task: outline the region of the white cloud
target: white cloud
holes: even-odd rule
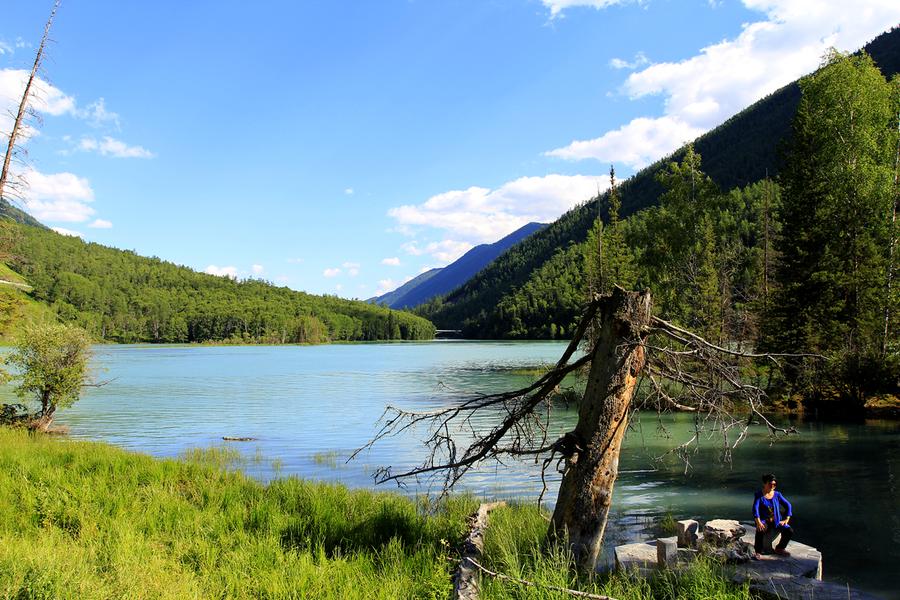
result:
[[[234,266],[227,266],[219,267],[215,265],[210,265],[205,268],[205,273],[213,275],[235,279],[237,278],[237,268]]]
[[[121,130],[119,114],[106,109],[105,100],[102,97],[78,111],[78,116],[84,119],[91,125],[95,127],[102,127],[108,124],[113,126],[117,130]]]
[[[342,268],[347,269],[347,274],[352,277],[356,277],[359,273],[360,265],[361,264],[353,262],[345,262],[342,264]]]
[[[855,50],[885,30],[886,25],[900,21],[900,4],[894,0],[858,0],[849,11],[847,3],[816,0],[743,0],[745,7],[764,13],[765,19],[745,25],[737,37],[703,48],[694,56],[681,61],[654,64],[630,74],[621,90],[632,99],[660,94],[664,99],[664,114],[659,117],[642,117],[593,139],[575,142],[546,154],[574,160],[592,158],[605,162],[623,162],[637,169],[669,153],[682,143],[717,125],[747,106],[817,67],[825,51],[832,46],[846,50]],[[553,0],[561,9],[575,5],[595,5],[588,2]]]
[[[637,118],[616,130],[610,131],[598,138],[582,141],[574,141],[568,146],[547,152],[546,155],[571,160],[594,159],[604,162],[615,163],[623,163],[633,168],[638,169],[671,152],[702,134],[705,130],[685,122],[676,117],[665,116],[658,118]]]
[[[39,220],[44,221],[83,222],[89,219],[96,211],[86,203],[93,202],[94,193],[88,180],[67,172],[52,174],[44,174],[34,169],[28,168],[18,176],[26,183],[21,192],[23,205],[26,211]]]
[[[75,99],[49,83],[37,77],[33,83],[29,106],[38,112],[56,116],[75,112]],[[6,110],[11,106],[18,107],[26,86],[30,71],[19,69],[1,69],[0,74],[0,106]]]
[[[287,261],[288,263],[295,264],[303,263],[305,259],[301,258],[288,258]]]
[[[117,158],[152,158],[156,155],[141,146],[130,146],[122,141],[105,135],[101,140],[88,136],[83,136],[78,143],[78,149],[87,152],[96,152],[104,156],[109,156]]]
[[[634,2],[640,3],[640,0],[542,0],[543,5],[549,8],[553,17],[557,16],[566,9],[574,7],[591,7],[597,9],[601,9],[609,6]]]
[[[253,274],[258,276],[263,274],[265,269],[263,265],[257,264],[253,264],[251,267],[251,271]]]
[[[344,190],[344,194],[347,195],[353,195],[354,193],[354,189],[352,188],[347,188]]]
[[[404,243],[401,247],[404,251],[411,255],[416,256],[429,255],[439,261],[443,265],[449,264],[457,259],[475,246],[467,242],[462,242],[448,239],[438,242],[432,242],[421,247],[417,241]]]
[[[341,268],[326,268],[323,272],[323,276],[327,278],[333,278],[341,273]]]
[[[275,281],[282,284],[286,284],[290,281],[290,277],[286,275],[280,275],[275,278]]]
[[[13,54],[14,50],[13,46],[9,44],[2,40],[0,40],[0,55],[9,54]]]
[[[381,260],[381,264],[391,266],[400,266],[400,261],[399,257],[388,257],[390,258],[385,258]]]
[[[0,74],[0,132],[7,135],[11,131],[15,118],[30,72],[19,69],[1,69]],[[33,84],[29,107],[40,115],[57,116],[75,112],[75,100],[57,88],[37,77]],[[20,128],[17,142],[20,146],[39,133],[30,123],[26,123]]]
[[[102,229],[107,229],[112,228],[113,224],[110,221],[102,219],[96,219],[87,226],[91,228]]]
[[[60,234],[66,236],[83,238],[83,234],[80,232],[60,227],[53,227],[52,230]]]
[[[633,70],[650,63],[650,61],[643,52],[638,52],[632,61],[628,61],[620,58],[614,58],[609,61],[609,65],[613,68],[618,70],[621,69],[626,69]]]
[[[389,279],[383,279],[378,281],[378,286],[374,294],[376,296],[380,296],[385,294],[399,287],[398,283],[392,279],[388,278]]]
[[[335,284],[334,289],[338,292],[342,291],[344,286],[341,284]]]
[[[579,175],[571,176],[552,174],[541,177],[523,177],[506,183],[495,190],[474,186],[464,190],[454,190],[435,195],[419,205],[405,205],[390,209],[388,214],[396,220],[400,226],[424,226],[444,230],[455,240],[472,244],[494,242],[530,222],[550,222],[569,209],[595,195],[599,187],[601,191],[608,185],[607,178]]]

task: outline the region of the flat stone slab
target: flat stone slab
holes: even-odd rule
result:
[[[635,573],[644,576],[648,575],[655,571],[657,567],[657,550],[655,541],[622,545],[615,548],[615,561],[616,569],[630,573]]]
[[[822,580],[822,554],[816,548],[791,540],[786,549],[792,556],[784,557],[777,555],[763,555],[760,560],[755,560],[735,566],[736,580],[741,581],[749,580],[754,581],[766,580],[771,578],[798,577],[810,578],[816,580]],[[742,540],[752,546],[754,542],[755,532],[751,531],[742,536]]]
[[[806,578],[783,577],[781,578],[773,578],[766,581],[758,581],[750,583],[750,588],[769,596],[782,599],[801,600],[882,600],[878,597],[841,584]]]

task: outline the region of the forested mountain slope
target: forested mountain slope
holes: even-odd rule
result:
[[[6,199],[0,198],[0,218],[4,218],[4,217],[16,222],[37,227],[43,227],[45,226],[27,213],[9,203]]]
[[[28,298],[50,308],[64,321],[78,323],[97,339],[118,342],[222,342],[307,343],[352,340],[428,339],[433,338],[434,327],[423,318],[358,301],[306,294],[258,280],[238,281],[197,272],[182,266],[58,234],[44,228],[23,225],[0,217],[0,255],[5,263],[33,287]]]
[[[592,198],[565,214],[553,223],[502,255],[466,283],[446,296],[428,304],[419,312],[432,320],[440,328],[462,328],[468,337],[507,337],[511,332],[498,330],[495,323],[501,320],[502,300],[517,294],[546,265],[545,273],[559,270],[547,264],[555,258],[558,263],[571,244],[583,243],[596,216],[597,198]],[[721,189],[727,190],[777,175],[780,162],[780,147],[789,134],[801,94],[796,81],[751,106],[695,141],[694,148],[703,158],[703,169]],[[640,171],[621,185],[622,217],[626,217],[644,208],[657,204],[662,188],[654,177],[669,161],[682,159],[685,153],[682,149]],[[888,79],[900,71],[900,28],[894,28],[863,47]],[[547,328],[552,322],[565,321],[559,307],[547,302]],[[539,287],[547,287],[547,282],[542,279]]]

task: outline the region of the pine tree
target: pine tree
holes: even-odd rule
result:
[[[781,209],[782,231],[775,244],[781,255],[775,275],[781,289],[774,300],[773,329],[769,334],[785,350],[835,350],[866,351],[872,342],[881,342],[878,333],[879,316],[884,304],[883,291],[886,270],[893,162],[891,89],[868,55],[846,56],[833,51],[827,56],[823,68],[800,83],[803,95],[794,124],[794,136],[781,179],[784,196]]]
[[[843,364],[857,367],[870,358],[881,354],[887,278],[896,135],[892,127],[895,116],[891,88],[867,54],[848,56],[832,50],[825,58],[821,70],[801,80],[802,97],[795,120],[793,137],[780,179],[783,191],[781,214],[782,230],[775,243],[781,258],[774,274],[779,288],[772,301],[764,345],[784,351],[812,351],[848,358]]]
[[[608,216],[609,224],[603,234],[603,260],[604,266],[602,270],[606,275],[607,281],[603,291],[611,291],[613,284],[629,289],[634,286],[636,277],[634,263],[630,249],[625,241],[623,229],[619,216],[621,209],[621,200],[616,180],[614,167],[610,166],[610,188],[608,194]]]

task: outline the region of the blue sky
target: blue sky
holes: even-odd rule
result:
[[[830,1],[804,0],[445,0],[141,2],[62,0],[33,108],[39,118],[22,145],[29,156],[16,167],[22,181],[19,203],[46,224],[94,241],[223,275],[262,278],[300,290],[363,298],[389,290],[427,268],[447,264],[477,243],[493,242],[529,221],[549,221],[606,186],[610,163],[625,177],[814,67],[829,46],[852,51],[900,21],[900,2],[889,0]],[[51,4],[50,0],[7,0],[0,28],[0,131],[10,131],[8,112],[17,103]]]

